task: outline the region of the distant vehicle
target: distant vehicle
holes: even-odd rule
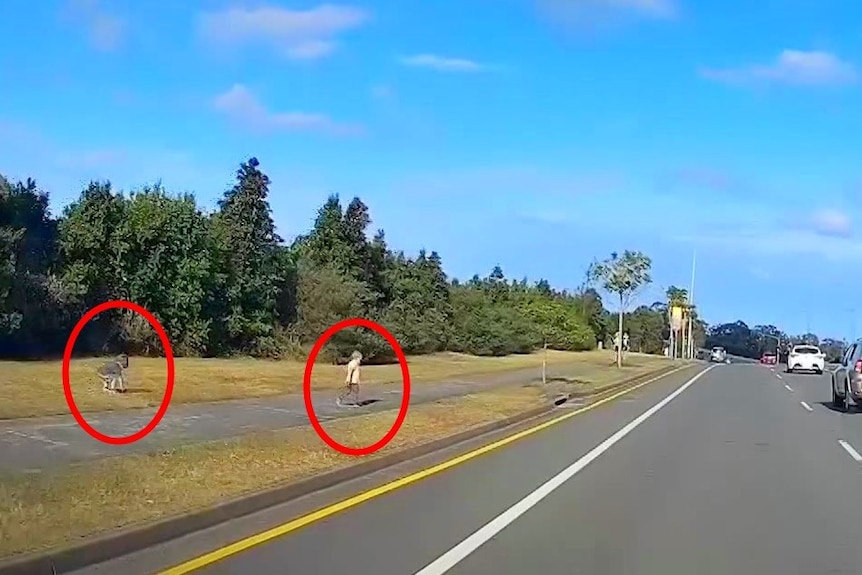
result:
[[[717,346],[712,348],[710,356],[710,362],[724,363],[726,360],[726,351],[723,347]]]
[[[760,359],[760,363],[762,364],[775,365],[777,362],[777,355],[773,353],[764,353]]]
[[[848,346],[831,376],[832,392],[832,402],[833,406],[849,412],[851,405],[862,405],[862,338]]]
[[[819,374],[823,374],[825,367],[825,354],[821,351],[819,347],[814,345],[803,344],[793,346],[788,355],[787,364],[787,373],[793,373],[798,371],[813,372]]]

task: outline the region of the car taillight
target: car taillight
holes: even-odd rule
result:
[[[855,361],[855,363],[854,370],[858,373],[862,374],[862,359]]]

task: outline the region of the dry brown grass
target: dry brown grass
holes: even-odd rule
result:
[[[284,483],[290,483],[355,463],[357,459],[334,452],[308,427],[252,434],[231,440],[198,443],[155,454],[121,456],[78,464],[40,473],[0,476],[0,558],[59,547],[102,533],[206,508],[216,503]],[[425,443],[547,404],[548,394],[560,389],[594,390],[637,375],[652,372],[665,367],[667,363],[633,355],[626,370],[590,369],[592,376],[585,380],[553,383],[543,390],[540,385],[512,387],[421,404],[411,408],[401,430],[387,447],[369,457],[373,457]],[[327,431],[337,442],[354,447],[376,443],[391,427],[398,411],[391,410],[323,423]]]
[[[564,377],[552,377],[548,379],[545,391],[551,397],[564,393],[590,391],[594,389],[610,385],[628,379],[656,372],[662,368],[669,368],[673,365],[670,361],[652,356],[632,354],[621,369],[605,366],[588,369],[574,370]],[[684,361],[676,361],[677,366],[684,365]]]
[[[218,502],[286,482],[292,482],[354,463],[355,458],[338,454],[325,445],[310,427],[248,435],[234,440],[197,444],[158,454],[120,456],[33,475],[0,477],[0,557],[61,546],[88,536],[211,506]],[[471,395],[417,406],[411,409],[401,430],[390,445],[371,457],[431,441],[528,410],[547,402],[539,387],[517,387]],[[339,442],[351,446],[370,445],[380,439],[392,425],[397,412],[388,411],[329,422],[326,426],[328,433]]]
[[[176,360],[173,403],[191,403],[265,396],[301,392],[304,363],[292,361],[272,361],[249,359],[206,359],[182,358]],[[69,413],[62,390],[61,361],[45,362],[0,362],[0,419],[4,419]],[[165,386],[166,360],[155,358],[132,358],[129,373],[130,393],[120,398],[103,393],[94,372],[101,359],[73,360],[70,371],[73,394],[80,411],[98,411],[156,406],[161,403]],[[543,354],[516,355],[499,358],[484,358],[451,353],[411,357],[409,363],[412,382],[420,384],[528,368],[540,369]],[[612,353],[605,350],[578,353],[548,352],[548,365],[565,366],[584,372],[603,370],[612,362]],[[344,380],[342,367],[319,363],[314,366],[313,383],[315,390],[336,387]],[[401,382],[399,365],[367,366],[363,371],[363,380],[377,384]],[[662,362],[663,358],[632,355],[632,360],[638,362]]]

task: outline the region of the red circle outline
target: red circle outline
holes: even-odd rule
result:
[[[158,320],[146,309],[132,302],[124,300],[111,300],[94,307],[87,312],[76,324],[67,341],[63,357],[62,370],[63,388],[67,404],[76,421],[91,437],[108,444],[119,445],[131,444],[144,438],[156,428],[166,413],[171,401],[174,385],[175,369],[173,351],[166,332]],[[102,433],[90,426],[77,407],[72,393],[69,372],[71,357],[75,343],[85,325],[94,317],[102,312],[117,308],[129,309],[144,317],[156,331],[162,343],[167,363],[167,378],[165,392],[160,406],[157,412],[148,424],[136,433],[122,437],[110,436]]]
[[[306,410],[312,426],[320,438],[336,451],[348,455],[359,456],[370,455],[386,446],[396,435],[406,419],[410,400],[410,378],[409,369],[406,357],[396,338],[383,326],[373,321],[359,317],[342,320],[328,328],[315,343],[306,362],[303,383],[303,393]],[[334,335],[343,329],[356,326],[368,328],[383,336],[393,349],[400,364],[403,382],[402,400],[398,415],[391,429],[377,442],[366,447],[354,448],[342,445],[336,441],[324,430],[315,413],[311,395],[311,378],[315,360],[325,343]]]

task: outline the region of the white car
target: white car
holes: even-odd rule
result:
[[[787,363],[787,373],[791,373],[799,371],[813,372],[821,375],[825,369],[825,355],[818,346],[805,344],[793,346],[788,356]]]

